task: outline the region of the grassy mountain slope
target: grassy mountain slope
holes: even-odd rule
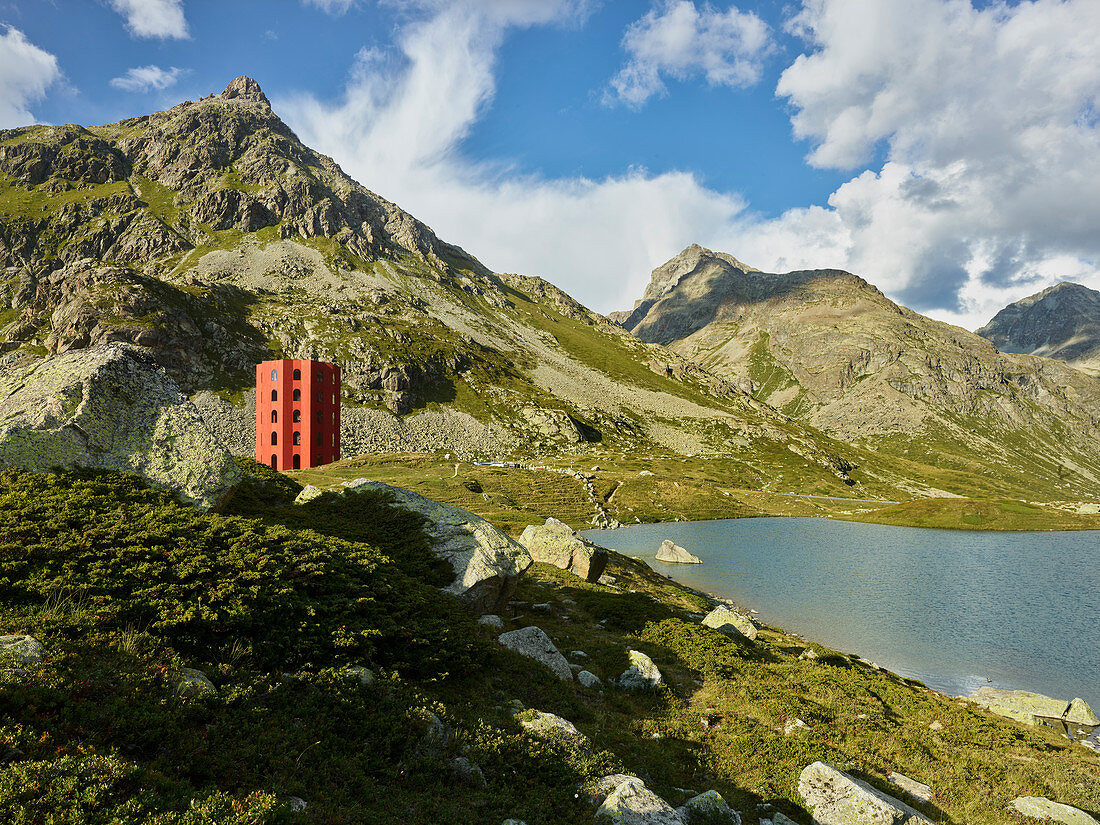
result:
[[[856,275],[830,270],[769,274],[746,268],[734,259],[694,246],[655,271],[650,288],[626,322],[641,340],[664,344],[691,361],[749,390],[753,396],[839,439],[870,447],[884,454],[959,473],[981,473],[1004,482],[1006,489],[1060,491],[1070,495],[1096,496],[1100,488],[1100,382],[1057,361],[1002,353],[981,337],[897,306]]]
[[[0,343],[8,359],[32,358],[120,339],[148,347],[185,391],[216,390],[237,405],[234,422],[247,438],[254,363],[265,358],[312,357],[339,362],[343,368],[346,418],[353,422],[357,409],[386,415],[445,410],[462,413],[477,431],[482,455],[535,454],[562,449],[728,456],[750,476],[774,471],[816,488],[840,491],[859,477],[897,495],[896,482],[912,476],[907,468],[877,465],[874,453],[848,448],[750,398],[736,386],[659,347],[645,344],[539,278],[493,274],[459,248],[439,240],[427,226],[347,177],[333,161],[306,148],[276,116],[255,81],[239,77],[221,94],[108,126],[34,126],[0,133]]]
[[[419,521],[370,494],[287,505],[298,488],[265,468],[251,464],[252,480],[225,514],[200,514],[129,477],[100,473],[0,473],[0,629],[33,635],[44,645],[42,662],[0,667],[0,819],[20,825],[48,821],[61,825],[339,823],[497,823],[514,816],[532,825],[592,822],[596,805],[588,795],[594,779],[610,772],[629,771],[676,805],[696,791],[715,787],[751,825],[779,810],[801,824],[811,822],[796,789],[799,770],[816,759],[829,760],[893,795],[885,776],[896,770],[933,786],[937,798],[918,807],[936,822],[1013,823],[1006,801],[1017,795],[1044,795],[1095,813],[1100,809],[1100,766],[1094,754],[1051,729],[1024,726],[928,690],[859,659],[765,627],[756,642],[731,640],[692,618],[710,605],[633,560],[612,553],[613,586],[589,584],[556,568],[538,564],[522,579],[504,629],[537,624],[565,651],[607,682],[626,668],[629,648],[650,654],[664,674],[664,687],[652,692],[583,688],[498,645],[439,584]],[[522,707],[555,713],[574,723],[592,744],[580,749],[523,732],[514,714]],[[217,691],[187,699],[175,691],[183,667],[200,668]],[[481,769],[481,779],[460,769],[459,756]],[[354,667],[371,668],[376,681],[364,685]],[[306,801],[305,811],[292,811],[292,796]],[[784,733],[794,718],[809,726]]]

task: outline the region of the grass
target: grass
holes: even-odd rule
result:
[[[291,506],[300,483],[243,459],[247,480],[223,514],[199,514],[130,477],[101,473],[0,473],[0,631],[34,634],[45,646],[45,662],[0,676],[0,748],[8,754],[0,779],[0,818],[15,823],[379,823],[480,823],[520,817],[529,824],[591,822],[595,807],[582,789],[604,773],[631,771],[675,805],[696,790],[715,788],[753,825],[775,809],[809,824],[796,788],[800,769],[818,759],[830,761],[890,793],[885,774],[897,770],[934,787],[934,805],[917,805],[936,822],[1014,823],[1005,805],[1014,795],[1044,795],[1095,813],[1100,809],[1100,760],[1052,731],[1003,720],[847,656],[765,626],[756,642],[731,640],[695,621],[711,604],[634,560],[612,553],[607,570],[615,585],[590,584],[556,567],[537,564],[524,576],[504,617],[506,630],[537,624],[564,653],[606,682],[598,691],[561,681],[544,668],[504,649],[455,602],[435,588],[450,575],[436,565],[416,518],[390,508],[383,496],[359,494]],[[537,507],[563,506],[559,474],[480,469],[451,492],[497,509],[464,483],[531,496]],[[591,740],[590,750],[525,735],[511,714],[517,705],[563,715]],[[630,694],[609,685],[626,667],[629,648],[649,653],[665,676],[661,690]],[[390,457],[369,468],[409,482],[428,481],[442,460]],[[218,692],[187,700],[173,693],[183,666],[201,668]],[[450,765],[459,754],[480,767],[486,782],[465,785]],[[376,683],[363,686],[347,666],[370,666]],[[787,736],[783,727],[794,718],[809,726]],[[290,811],[291,796],[307,800],[305,813]],[[1026,508],[1004,502],[1006,513],[1024,518]],[[809,646],[818,659],[799,658]]]

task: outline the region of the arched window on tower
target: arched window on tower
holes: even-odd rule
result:
[[[277,446],[277,432],[273,431],[271,434],[271,445],[273,446]]]
[[[271,414],[271,423],[277,423],[277,411],[272,409]]]
[[[277,466],[278,460],[276,454],[272,454],[270,460],[270,464],[271,468],[277,470]]]
[[[320,402],[319,403],[323,401],[323,392],[319,390],[318,390],[316,395],[317,397],[317,402]]]
[[[296,453],[293,457],[293,464],[292,462],[293,469],[297,470],[301,468],[301,456]]]
[[[299,369],[294,369],[293,374],[293,380],[301,380],[301,370]]]
[[[271,381],[273,382],[277,381],[278,375],[277,369],[272,369],[271,376]]]
[[[301,401],[301,389],[293,389],[293,401]]]
[[[292,418],[294,423],[301,422],[301,410],[294,410]]]
[[[301,433],[297,431],[293,433],[293,439],[292,443],[295,445],[301,445]]]
[[[317,422],[319,424],[323,424],[323,413],[319,410],[316,414]]]
[[[272,389],[271,394],[271,398],[272,402],[278,401],[277,400],[277,391],[276,389]]]

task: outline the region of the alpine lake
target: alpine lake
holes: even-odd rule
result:
[[[1078,696],[1100,711],[1100,531],[1016,532],[963,531],[886,526],[826,519],[781,517],[649,524],[583,532],[590,541],[647,562],[652,568],[689,587],[733,602],[762,622],[872,662],[949,695],[968,695],[984,685],[1031,691],[1067,700]],[[656,548],[667,538],[703,559],[701,564],[671,564],[655,561]]]

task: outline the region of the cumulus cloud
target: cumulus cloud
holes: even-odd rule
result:
[[[173,67],[163,69],[155,65],[130,68],[125,75],[114,78],[109,82],[111,86],[128,92],[146,92],[165,89],[175,84],[183,72],[181,68]]]
[[[125,19],[127,28],[133,36],[145,38],[176,39],[187,39],[189,35],[188,26],[184,14],[182,0],[110,0],[111,7]]]
[[[818,167],[857,168],[880,151],[886,159],[880,170],[860,173],[830,196],[837,264],[856,271],[917,308],[973,326],[987,319],[1000,305],[1070,275],[1100,286],[1096,263],[1100,258],[1100,202],[1091,194],[1100,173],[1100,76],[1094,67],[1100,31],[1100,6],[1092,0],[1038,0],[976,9],[967,0],[914,0],[896,5],[867,0],[807,0],[790,26],[811,48],[783,72],[776,92],[792,105],[795,134],[812,142],[808,162]],[[795,210],[779,219],[769,231],[798,235],[801,222],[819,219],[809,210]]]
[[[760,79],[764,58],[773,46],[768,25],[752,12],[743,12],[734,5],[724,12],[715,9],[708,4],[699,9],[692,0],[664,0],[626,30],[622,43],[629,60],[612,80],[604,99],[606,103],[623,102],[637,109],[653,96],[667,94],[663,76],[681,80],[702,76],[713,86],[743,87],[753,85]]]
[[[50,86],[62,77],[56,57],[31,43],[21,31],[9,26],[0,37],[0,128],[13,128],[35,122],[36,118],[27,108],[29,104],[42,99]]]
[[[1100,288],[1100,202],[1092,195],[1100,173],[1100,75],[1095,71],[1094,44],[1100,41],[1100,6],[1092,0],[1036,0],[976,9],[964,0],[915,0],[901,5],[871,0],[806,0],[790,25],[807,47],[782,75],[776,94],[791,107],[793,129],[808,142],[812,165],[853,170],[853,176],[819,206],[795,207],[773,219],[754,215],[738,195],[710,190],[691,174],[627,169],[601,180],[523,176],[505,163],[475,163],[462,154],[462,143],[495,94],[496,53],[509,28],[583,20],[585,3],[547,0],[420,0],[400,29],[395,50],[360,52],[341,100],[324,102],[308,95],[277,102],[301,138],[333,156],[358,180],[431,224],[442,237],[462,245],[494,269],[542,275],[601,312],[626,307],[643,291],[650,270],[693,241],[734,254],[749,263],[769,270],[833,267],[854,271],[919,311],[975,329],[1006,303],[1066,278]]]

